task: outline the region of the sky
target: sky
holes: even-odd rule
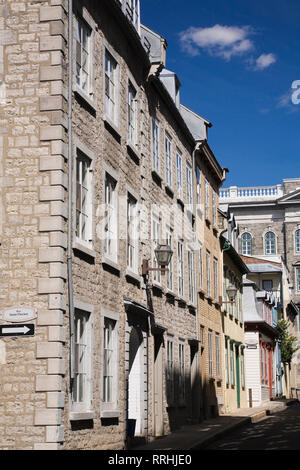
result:
[[[208,142],[221,166],[229,169],[224,187],[234,185],[242,187],[275,185],[281,183],[283,178],[300,178],[300,0],[212,0],[208,2],[199,0],[141,0],[141,22],[163,36],[168,43],[166,68],[176,73],[181,83],[180,95],[182,103],[210,121],[213,127],[208,130]]]

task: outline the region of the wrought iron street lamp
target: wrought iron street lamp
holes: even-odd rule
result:
[[[163,275],[169,269],[165,266],[168,266],[171,260],[173,253],[173,252],[170,246],[166,244],[158,244],[154,251],[157,262],[160,267],[158,268],[153,268],[149,267],[149,261],[145,259],[143,260],[142,267],[142,274],[143,276],[147,276],[150,270],[151,271],[160,271]]]
[[[229,303],[232,304],[236,301],[235,300],[237,292],[237,288],[233,285],[229,285],[226,289],[226,291],[227,295],[230,300],[228,301],[224,301],[221,303],[225,304]]]

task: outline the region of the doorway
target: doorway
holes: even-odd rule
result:
[[[144,436],[144,409],[143,405],[144,391],[144,362],[143,364],[144,341],[142,332],[139,327],[132,327],[129,340],[129,363],[128,386],[128,419],[134,428],[133,436]]]
[[[163,335],[154,335],[154,427],[154,436],[164,436],[163,408]]]

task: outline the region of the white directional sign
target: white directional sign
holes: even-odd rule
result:
[[[10,336],[33,336],[34,334],[34,324],[25,324],[21,325],[21,324],[16,325],[12,324],[14,325],[0,325],[0,335],[1,337]]]

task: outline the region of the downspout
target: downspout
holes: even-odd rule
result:
[[[73,71],[73,0],[68,0],[68,24],[69,28],[68,35],[68,43],[69,48],[68,53],[68,58],[69,62],[68,67],[68,74],[69,78],[68,87],[68,226],[67,257],[68,279],[69,311],[70,343],[70,389],[71,391],[74,377],[75,344],[74,329],[74,312],[73,289],[72,266],[72,212],[73,184],[72,180],[73,168],[72,131],[72,93]]]

